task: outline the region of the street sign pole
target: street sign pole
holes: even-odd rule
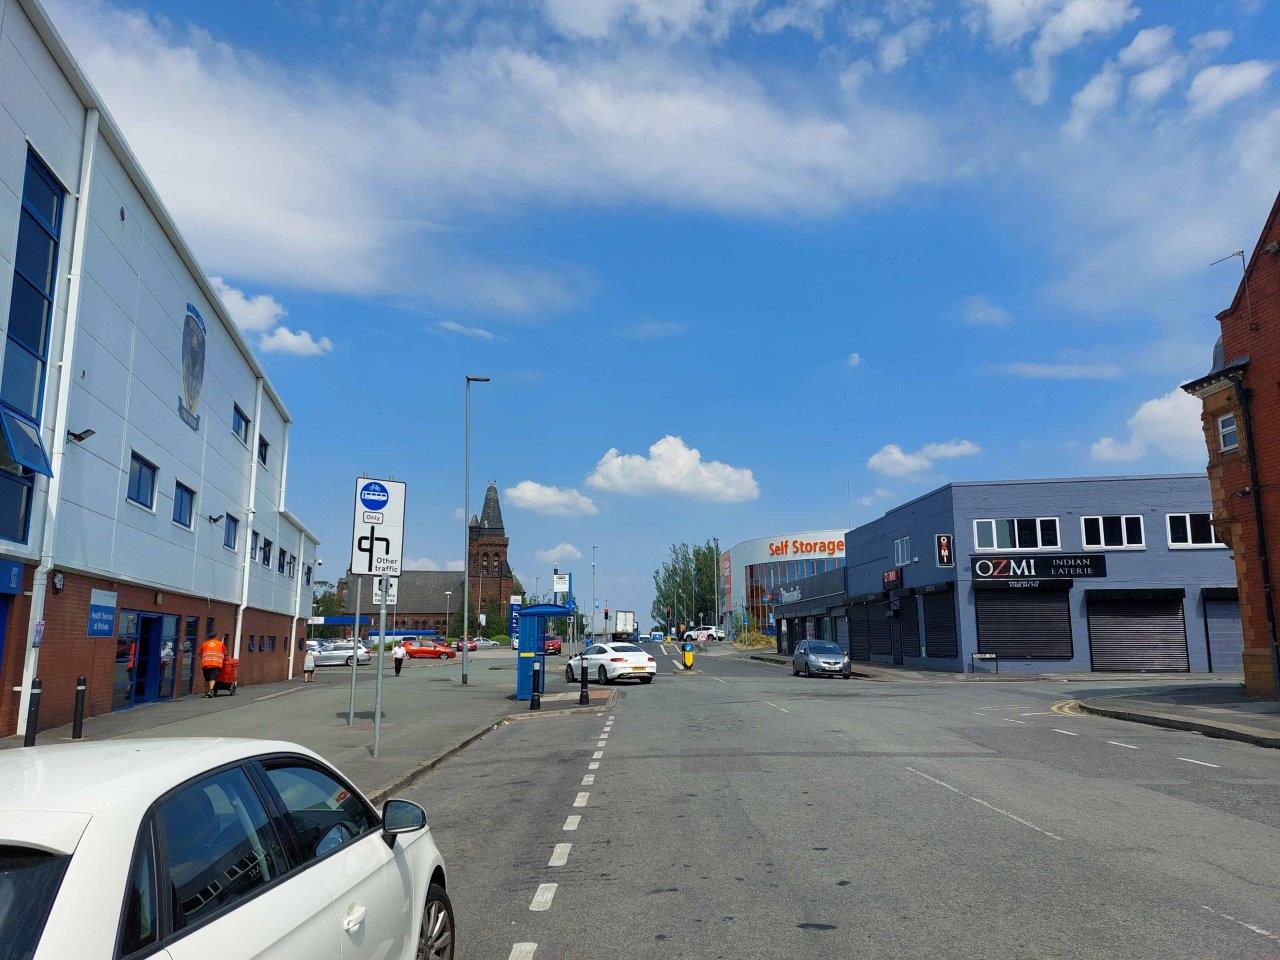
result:
[[[359,638],[359,630],[361,614],[362,587],[363,577],[356,576],[357,594],[355,612],[355,622],[353,628],[353,642],[350,687],[349,708],[347,725],[351,726],[354,722],[354,717],[356,705],[358,652],[360,643]]]
[[[381,579],[381,599],[379,621],[379,646],[377,654],[376,685],[375,696],[373,742],[372,753],[375,758],[379,756],[385,660],[386,620],[386,600],[390,588],[388,575],[384,574]]]

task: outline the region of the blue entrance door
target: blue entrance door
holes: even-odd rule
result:
[[[121,611],[113,689],[113,709],[172,698],[174,689],[178,620],[177,616]]]

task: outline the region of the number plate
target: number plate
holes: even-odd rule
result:
[[[647,667],[643,666],[632,666],[630,669],[633,671],[643,672],[647,670]]]

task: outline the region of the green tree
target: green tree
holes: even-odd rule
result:
[[[680,627],[686,629],[701,622],[714,623],[716,607],[717,559],[714,542],[708,539],[704,544],[691,546],[687,543],[671,544],[667,557],[654,572],[654,599],[651,606],[651,616],[655,624],[660,624],[670,632]]]
[[[335,584],[331,582],[316,580],[313,584],[313,616],[337,616],[342,614]],[[319,639],[334,639],[340,637],[343,628],[336,626],[317,626],[308,628],[309,636]]]

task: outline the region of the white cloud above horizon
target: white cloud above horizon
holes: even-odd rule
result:
[[[302,357],[311,357],[332,353],[333,342],[326,335],[317,339],[307,330],[293,330],[282,325],[281,321],[289,314],[282,304],[272,296],[265,294],[249,296],[220,277],[212,276],[209,281],[237,327],[245,334],[258,334],[257,345],[262,352],[285,354]]]
[[[1111,380],[1119,378],[1124,371],[1119,366],[1103,363],[1079,363],[1067,362],[1055,363],[1020,361],[1000,365],[998,369],[1013,376],[1025,379],[1058,380]]]
[[[586,481],[589,486],[612,492],[634,495],[669,493],[705,501],[732,503],[756,500],[759,495],[759,488],[752,471],[717,461],[704,461],[698,449],[688,447],[680,436],[667,435],[650,446],[647,455],[623,454],[616,448],[611,448],[603,455]]]
[[[856,352],[852,352],[848,356],[846,363],[847,368],[855,368],[860,366],[862,362],[862,358],[860,354]]]
[[[302,357],[313,357],[332,353],[334,343],[326,336],[315,338],[308,330],[299,330],[295,331],[283,326],[278,326],[260,338],[259,347],[264,353],[279,353]]]
[[[868,459],[867,466],[870,470],[886,476],[905,478],[916,478],[931,472],[938,461],[973,456],[982,452],[979,445],[966,439],[954,439],[946,442],[926,444],[918,450],[909,453],[896,443],[886,444]]]
[[[562,488],[529,480],[525,480],[505,489],[502,495],[516,507],[551,516],[578,517],[595,515],[599,513],[598,507],[591,498],[572,488]]]
[[[1129,439],[1118,440],[1110,436],[1102,437],[1090,446],[1092,459],[1110,463],[1128,463],[1150,456],[1158,456],[1181,465],[1202,465],[1208,460],[1201,420],[1202,402],[1179,388],[1143,403],[1128,421]]]
[[[977,326],[1005,326],[1013,322],[1013,317],[1008,311],[996,305],[987,297],[983,295],[971,295],[961,301],[960,308],[961,319],[967,324]]]
[[[536,551],[534,556],[544,564],[555,566],[569,560],[576,560],[582,557],[581,551],[572,544],[567,542],[563,542],[553,547]]]

